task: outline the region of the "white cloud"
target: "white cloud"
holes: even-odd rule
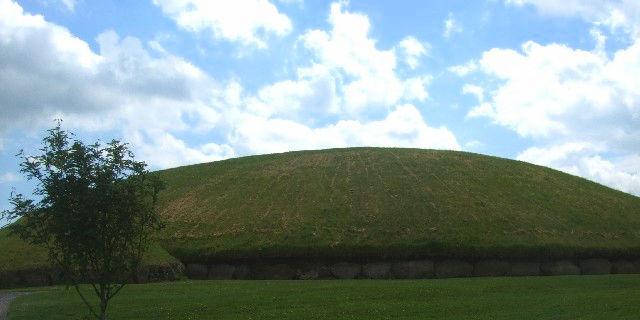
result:
[[[59,9],[67,12],[72,13],[75,11],[75,7],[78,2],[77,0],[39,0],[40,3],[47,6],[55,6],[59,8]]]
[[[296,79],[280,81],[261,88],[255,96],[248,96],[243,99],[246,109],[235,115],[230,143],[243,153],[264,153],[300,149],[357,146],[404,146],[461,149],[454,136],[446,127],[434,128],[427,126],[417,108],[410,104],[400,106],[398,102],[423,101],[429,97],[426,88],[433,78],[428,75],[400,78],[396,72],[396,53],[404,54],[405,58],[416,58],[427,54],[427,48],[413,37],[407,37],[396,46],[388,50],[377,49],[375,40],[368,36],[370,26],[368,18],[364,14],[347,12],[345,2],[332,4],[329,19],[331,31],[309,30],[299,39],[312,56],[311,65],[298,67]],[[417,61],[410,60],[409,67],[417,65]]]
[[[506,3],[520,6],[528,4],[534,5],[542,14],[564,16],[579,16],[588,21],[600,25],[605,25],[610,27],[612,31],[621,30],[632,34],[639,35],[640,29],[640,2],[636,0],[611,0],[607,1],[597,0],[567,0],[563,1],[549,0],[506,0]]]
[[[465,63],[467,64],[462,65],[458,65],[450,67],[447,70],[459,76],[465,76],[470,73],[476,71],[478,68],[476,61],[472,60]]]
[[[68,30],[45,21],[42,16],[25,14],[19,4],[6,0],[0,0],[0,50],[3,54],[0,63],[0,107],[3,111],[3,115],[0,119],[0,131],[5,130],[9,125],[32,124],[33,119],[30,115],[50,116],[55,110],[55,106],[65,104],[68,109],[80,111],[89,109],[93,111],[106,107],[97,92],[87,92],[80,89],[98,72],[102,57],[94,53],[85,42],[71,35]]]
[[[463,87],[462,92],[464,94],[471,94],[475,96],[481,104],[484,100],[484,89],[481,87],[474,85],[469,84],[465,84]]]
[[[423,101],[429,97],[428,92],[424,89],[432,82],[433,77],[428,75],[426,76],[409,78],[404,81],[404,89],[403,98],[409,101]]]
[[[61,0],[62,4],[66,7],[65,8],[71,12],[74,12],[75,8],[76,0]]]
[[[549,166],[598,181],[609,186],[638,194],[640,187],[637,168],[632,170],[619,164],[620,159],[639,157],[640,133],[640,38],[628,47],[619,50],[612,55],[604,54],[604,39],[598,31],[591,31],[597,42],[593,51],[575,49],[559,44],[541,45],[531,41],[524,43],[521,51],[495,48],[485,52],[478,62],[479,70],[489,77],[480,83],[465,85],[462,92],[476,95],[479,104],[468,112],[467,117],[485,117],[500,125],[510,128],[521,136],[530,138],[545,147],[531,147],[518,157],[524,160]]]
[[[396,72],[395,49],[379,50],[368,36],[369,23],[366,16],[345,12],[340,4],[332,4],[332,31],[312,30],[301,37],[301,42],[311,54],[308,65],[298,67],[295,78],[266,85],[255,92],[246,92],[237,81],[219,82],[189,62],[168,52],[157,41],[148,43],[149,49],[134,37],[121,37],[113,31],[104,32],[97,37],[98,51],[94,52],[87,43],[71,34],[67,29],[46,21],[43,17],[25,14],[17,3],[0,0],[0,108],[10,116],[0,119],[0,134],[30,124],[38,128],[55,117],[63,118],[67,128],[120,134],[124,141],[130,142],[139,158],[158,168],[215,160],[245,154],[327,147],[377,145],[460,149],[454,135],[445,127],[434,128],[427,125],[416,107],[406,103],[428,99],[426,89],[432,77],[425,75],[400,78]]]
[[[160,133],[210,129],[220,120],[220,108],[226,105],[225,96],[227,88],[219,84],[190,63],[180,58],[165,53],[159,58],[151,58],[138,39],[129,37],[121,38],[113,31],[104,32],[98,36],[99,53],[93,52],[87,43],[73,35],[66,29],[46,21],[42,16],[26,14],[18,4],[4,0],[0,0],[0,50],[3,54],[0,60],[0,108],[4,114],[0,121],[0,134],[9,129],[49,124],[52,118],[64,118],[66,127],[87,130],[109,130],[120,128],[129,134],[137,132],[146,137],[153,137],[149,132]],[[195,156],[185,157],[183,161],[197,160]],[[141,144],[154,142],[147,138]]]
[[[0,183],[3,183],[16,182],[21,180],[20,176],[10,172],[6,172],[6,173],[0,175]]]
[[[149,137],[146,139],[135,138],[130,136],[127,140],[136,145],[140,146],[137,151],[137,156],[143,159],[153,159],[153,165],[162,168],[173,167],[185,164],[200,163],[209,162],[233,157],[237,156],[232,147],[226,144],[207,143],[197,147],[190,147],[183,141],[166,132],[162,132]]]
[[[443,22],[444,26],[443,37],[448,38],[454,34],[459,33],[463,31],[462,25],[457,21],[455,19],[452,13],[450,12],[446,20]]]
[[[195,32],[210,31],[215,38],[221,38],[231,41],[236,41],[248,45],[254,45],[260,48],[266,48],[266,34],[274,34],[278,36],[284,36],[291,32],[292,26],[290,19],[284,14],[278,11],[277,7],[267,0],[245,0],[223,1],[195,0],[153,0],[154,4],[161,7],[163,13],[175,21],[180,28]]]
[[[477,140],[473,140],[464,144],[464,148],[468,150],[471,149],[476,149],[482,147],[484,144],[481,142]]]
[[[277,0],[278,2],[286,4],[295,4],[301,6],[304,4],[304,0]]]
[[[424,44],[419,42],[415,37],[409,36],[400,41],[397,46],[404,56],[406,62],[411,69],[415,69],[419,64],[419,60],[422,56],[426,56],[428,53],[428,48],[430,47],[428,43]]]
[[[589,179],[620,190],[640,196],[640,156],[636,155],[628,156],[614,159],[613,161],[604,159],[597,153],[603,150],[599,148],[584,142],[578,143],[573,142],[545,147],[533,147],[526,150],[516,157],[520,160],[555,168],[571,174],[581,176]]]
[[[297,76],[297,81],[287,80],[268,85],[260,89],[256,97],[248,102],[248,106],[254,113],[265,117],[274,116],[287,116],[295,118],[305,118],[309,121],[315,117],[321,117],[330,113],[337,113],[340,107],[341,99],[338,95],[337,90],[337,86],[339,85],[329,69],[323,65],[315,64],[309,67],[302,67],[298,69]]]
[[[341,120],[334,124],[318,128],[312,128],[290,120],[282,119],[267,119],[254,116],[246,116],[238,126],[233,141],[253,153],[268,153],[299,149],[313,149],[333,147],[366,146],[410,147],[460,150],[460,147],[454,135],[445,127],[434,128],[426,125],[420,113],[412,104],[398,106],[383,120],[362,123],[356,120]]]
[[[427,77],[408,79],[400,79],[396,73],[396,59],[395,49],[379,50],[376,46],[376,41],[368,36],[370,24],[367,16],[359,13],[353,13],[345,11],[345,2],[332,3],[329,19],[332,29],[329,33],[322,30],[311,30],[302,35],[301,40],[305,47],[311,51],[318,63],[324,66],[335,79],[335,83],[339,84],[339,90],[343,97],[341,109],[352,115],[356,115],[364,111],[384,110],[401,101],[424,100],[428,95],[424,86],[428,84]],[[413,41],[406,37],[405,47],[409,42],[413,58],[421,52]]]
[[[608,142],[612,145],[629,145],[637,142],[640,135],[640,41],[625,49],[620,50],[611,58],[596,52],[575,50],[563,45],[553,44],[543,46],[531,41],[522,45],[522,53],[507,49],[491,49],[483,54],[480,63],[483,73],[504,81],[495,89],[485,88],[484,92],[489,94],[486,100],[486,104],[482,104],[470,111],[469,116],[488,116],[497,123],[513,129],[521,135],[527,137],[541,138],[560,135],[570,137],[581,136],[585,138]]]

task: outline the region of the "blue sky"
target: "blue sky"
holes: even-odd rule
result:
[[[349,146],[389,146],[462,150],[526,161],[562,170],[640,196],[640,4],[635,0],[592,1],[588,0],[386,1],[239,0],[233,1],[165,0],[134,1],[48,0],[16,1],[0,0],[0,208],[7,209],[10,191],[28,192],[33,186],[18,173],[17,150],[36,153],[44,131],[54,125],[53,118],[63,118],[65,127],[86,141],[119,139],[130,143],[137,157],[156,169],[255,154]]]

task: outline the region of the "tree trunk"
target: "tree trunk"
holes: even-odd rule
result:
[[[99,319],[102,320],[106,320],[106,314],[108,303],[108,298],[103,296],[99,298],[101,299],[100,303],[100,315]]]

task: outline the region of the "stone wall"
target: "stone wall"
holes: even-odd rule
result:
[[[511,260],[503,259],[450,259],[437,258],[399,261],[375,261],[363,263],[346,261],[338,262],[297,262],[229,263],[201,264],[197,263],[150,266],[146,266],[129,282],[140,283],[174,280],[185,274],[192,279],[268,279],[279,280],[354,279],[412,279],[499,276],[529,276],[619,274],[640,274],[640,259],[568,259],[548,261]],[[39,269],[8,272],[0,272],[0,288],[53,285],[62,283],[59,272]]]
[[[467,259],[428,259],[388,262],[381,261],[377,262],[359,263],[349,261],[326,263],[298,263],[294,262],[284,263],[249,263],[239,264],[225,263],[208,265],[204,264],[192,263],[186,265],[187,277],[194,279],[268,279],[281,280],[298,279],[303,280],[326,279],[408,279],[474,277],[489,276],[531,276],[613,274],[633,274],[640,273],[640,259],[568,259],[549,261],[537,261],[494,259],[471,260]]]

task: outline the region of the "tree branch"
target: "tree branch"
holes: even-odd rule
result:
[[[89,303],[81,292],[80,292],[78,284],[74,283],[73,285],[76,291],[81,298],[82,300],[89,309],[93,316],[97,319],[99,319],[100,318],[98,314],[94,311],[94,309]]]

